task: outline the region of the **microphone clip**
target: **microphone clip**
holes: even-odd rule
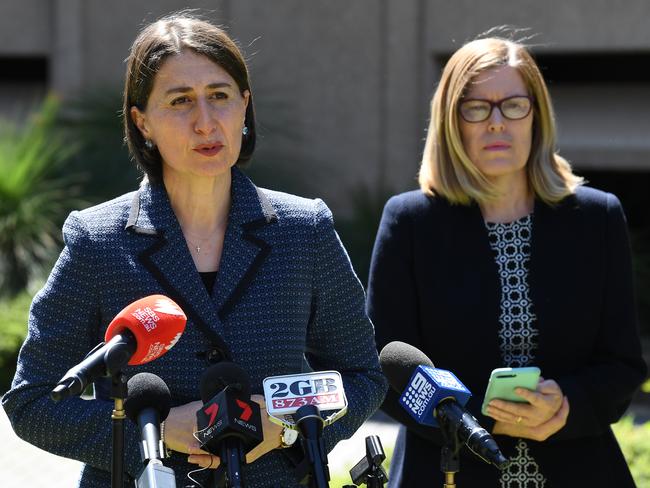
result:
[[[211,348],[205,351],[200,351],[196,353],[196,357],[201,360],[205,361],[208,366],[211,366],[219,363],[223,361],[228,360],[226,355],[220,347],[213,345]]]
[[[349,472],[354,485],[359,486],[364,484],[370,488],[378,488],[383,487],[388,480],[388,476],[382,465],[386,457],[379,437],[375,435],[365,437],[366,454]]]

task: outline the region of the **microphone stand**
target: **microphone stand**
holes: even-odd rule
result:
[[[349,471],[354,485],[346,485],[342,488],[348,488],[359,485],[364,484],[369,488],[382,488],[389,479],[382,465],[386,457],[379,437],[374,435],[366,437],[365,441],[366,447],[366,455]]]
[[[222,441],[220,452],[221,465],[213,474],[214,484],[217,488],[244,488],[244,483],[242,473],[242,467],[245,463],[245,456],[236,439],[232,437],[228,437]]]
[[[311,466],[311,485],[317,488],[329,488],[328,480],[330,479],[327,458],[322,437],[324,422],[320,415],[318,407],[311,405],[304,405],[298,409],[294,416],[298,429],[301,434],[301,441],[304,451]]]
[[[126,416],[124,408],[124,401],[128,395],[127,380],[125,375],[118,371],[112,375],[111,382],[111,396],[114,400],[114,409],[111,416],[112,420],[112,449],[111,460],[112,464],[111,479],[111,488],[124,488],[124,420]]]
[[[133,342],[129,348],[121,347],[128,337],[128,334],[118,334],[120,339],[114,342],[111,348],[107,350],[104,356],[104,361],[106,369],[106,374],[111,376],[111,390],[110,397],[114,399],[114,409],[111,416],[112,420],[112,459],[111,488],[124,488],[124,419],[127,417],[124,409],[124,401],[128,395],[127,377],[121,372],[121,368],[128,363],[128,360],[135,351],[135,345]]]
[[[455,478],[455,474],[459,472],[460,468],[460,451],[462,444],[457,434],[457,430],[445,415],[439,415],[438,420],[445,445],[441,448],[440,468],[443,473],[445,478],[443,488],[456,488]]]

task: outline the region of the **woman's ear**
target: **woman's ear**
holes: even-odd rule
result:
[[[250,98],[250,92],[249,90],[244,90],[242,93],[242,97],[244,98],[245,106],[245,110],[248,106],[248,105]]]
[[[130,110],[130,115],[134,125],[138,128],[142,135],[144,139],[150,139],[150,132],[147,127],[145,113],[141,111],[136,107],[132,106]]]

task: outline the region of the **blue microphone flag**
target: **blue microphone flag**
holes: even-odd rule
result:
[[[453,398],[459,405],[464,406],[471,396],[471,392],[462,384],[454,374],[449,371],[420,364],[414,371],[405,390],[400,397],[399,401],[403,408],[420,424],[438,427],[438,423],[432,411],[437,407],[440,402],[446,399]]]

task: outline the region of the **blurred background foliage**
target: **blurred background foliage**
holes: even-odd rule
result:
[[[120,114],[121,104],[119,89],[104,88],[82,94],[76,99],[62,103],[52,96],[22,125],[8,121],[0,121],[0,320],[0,394],[8,389],[14,373],[18,349],[25,336],[28,311],[33,294],[42,284],[62,247],[60,228],[69,211],[106,200],[137,188],[141,176],[130,161],[123,139]],[[310,197],[318,197],[320,183],[336,181],[337,175],[328,175],[327,163],[311,160],[310,171],[303,171],[305,157],[315,159],[314,155],[289,154],[278,152],[272,141],[279,137],[294,139],[298,136],[289,123],[291,116],[281,101],[262,97],[257,102],[257,114],[273,114],[260,118],[259,131],[260,137],[254,163],[243,170],[260,186]],[[372,248],[384,203],[395,192],[391,189],[358,185],[346,189],[349,205],[345,214],[335,215],[335,224],[361,282],[366,285]],[[629,415],[615,426],[615,431],[639,486],[650,484],[650,425],[634,421]],[[644,338],[650,338],[650,230],[645,226],[630,230],[641,327]],[[650,405],[650,387],[637,394],[637,403]],[[343,481],[349,479],[346,473],[333,474]]]
[[[8,121],[0,121],[0,288],[2,297],[11,297],[27,288],[32,278],[36,278],[49,268],[58,248],[61,223],[68,211],[75,206],[84,205],[83,201],[77,198],[80,192],[80,175],[67,169],[66,165],[77,151],[79,146],[69,139],[58,126],[56,118],[59,111],[59,101],[53,97],[48,97],[38,112],[32,115],[22,127]]]

